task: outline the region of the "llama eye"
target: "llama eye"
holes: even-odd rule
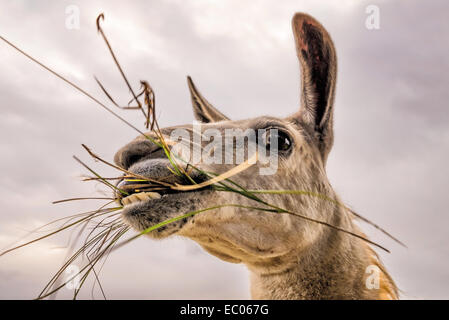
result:
[[[287,151],[291,148],[292,144],[291,139],[288,134],[283,131],[276,129],[270,129],[266,131],[265,140],[265,145],[267,149],[271,150],[271,143],[275,138],[277,141],[277,150],[279,151],[283,151],[283,152]]]

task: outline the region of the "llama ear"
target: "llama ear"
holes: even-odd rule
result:
[[[337,68],[337,64],[335,50],[333,43],[328,33],[320,23],[309,15],[302,13],[296,13],[293,18],[292,24],[296,45],[296,49],[301,68],[302,75],[301,88],[301,107],[298,115],[302,121],[313,129],[318,140],[320,151],[325,162],[333,143],[333,105]]]
[[[212,106],[199,92],[195,86],[190,76],[188,76],[187,79],[188,84],[191,96],[192,103],[193,107],[194,115],[197,120],[203,123],[216,122],[226,120],[230,120],[226,116]]]

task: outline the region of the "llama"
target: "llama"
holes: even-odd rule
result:
[[[398,299],[398,290],[372,248],[362,240],[324,225],[314,223],[286,213],[270,213],[239,207],[223,207],[180,220],[148,233],[149,238],[160,239],[175,234],[192,239],[209,253],[227,262],[242,263],[250,270],[251,296],[255,299]],[[224,134],[228,129],[277,129],[277,151],[279,161],[277,171],[270,175],[259,175],[259,162],[238,174],[232,178],[247,189],[306,190],[324,195],[336,201],[340,201],[330,184],[326,175],[325,164],[333,143],[333,106],[337,68],[335,49],[329,34],[317,20],[304,13],[296,13],[291,21],[301,70],[301,107],[295,114],[283,119],[267,116],[244,120],[232,121],[214,107],[202,96],[189,77],[188,83],[191,94],[195,118],[202,123],[201,130],[212,129]],[[237,203],[243,206],[255,205],[252,200],[232,192],[222,192],[206,188],[187,192],[153,193],[135,193],[121,199],[124,206],[122,216],[125,222],[139,231],[183,213],[226,203]],[[116,164],[136,174],[173,183],[183,183],[178,176],[171,174],[169,161],[161,148],[144,137],[140,136],[119,150],[115,156]],[[318,198],[291,194],[273,195],[261,194],[260,198],[276,205],[355,233],[362,234],[354,222],[354,215],[345,208]],[[230,169],[232,164],[201,163],[196,166],[207,172],[223,173]],[[367,286],[367,269],[374,265],[379,271],[379,285],[374,288]],[[169,137],[172,130],[181,128],[193,133],[193,124],[160,129],[163,135]],[[192,179],[202,179],[201,174],[193,172]]]

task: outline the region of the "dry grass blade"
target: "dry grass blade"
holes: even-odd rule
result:
[[[168,224],[181,220],[185,218],[190,217],[203,212],[209,211],[226,207],[234,207],[258,210],[268,211],[275,212],[275,210],[248,206],[236,204],[222,204],[224,205],[219,205],[207,208],[189,212],[178,216],[174,218],[168,219],[160,223],[154,225],[142,231],[136,235],[116,245],[114,249],[118,249],[136,239],[143,235],[162,227]]]
[[[138,105],[138,107],[142,112],[145,118],[147,119],[148,117],[139,100],[137,96],[131,86],[118,61],[106,36],[100,25],[100,20],[104,20],[104,15],[102,12],[97,18],[96,23],[98,32],[101,34],[109,50],[111,55],[123,78],[130,91],[132,94],[135,101]]]
[[[91,149],[86,146],[87,145],[82,144],[82,147],[87,151],[90,156],[99,161],[109,166],[125,173],[129,176],[132,177],[143,180],[143,181],[147,181],[155,183],[166,186],[171,187],[172,185],[161,181],[149,178],[136,174],[118,166],[111,163],[101,158],[97,155],[91,151]],[[106,179],[97,176],[97,178],[101,180],[105,180]]]
[[[71,81],[67,79],[61,75],[45,65],[22,50],[18,47],[0,35],[0,39],[29,59],[54,75],[68,84],[99,105],[114,116],[133,129],[143,136],[147,137],[143,132],[122,117],[113,111],[90,94],[86,91]]]
[[[97,177],[85,176],[84,177],[82,180],[82,181],[86,181],[103,180],[120,180],[128,178],[129,177],[124,176],[114,177],[102,177],[101,179]]]
[[[56,283],[60,278],[62,273],[75,259],[81,255],[85,255],[88,256],[90,251],[89,248],[93,249],[99,243],[104,244],[104,238],[109,234],[110,230],[117,229],[118,227],[122,228],[122,225],[117,222],[117,219],[105,224],[103,222],[107,219],[109,219],[117,214],[114,210],[109,210],[112,208],[107,208],[103,213],[95,215],[89,215],[83,223],[82,229],[79,232],[78,238],[82,232],[93,218],[112,213],[111,215],[107,216],[94,226],[94,227],[87,237],[85,241],[83,246],[77,250],[74,254],[69,257],[64,264],[47,284],[44,288],[40,295],[51,289],[48,288],[54,288]],[[96,231],[100,229],[102,227],[106,229],[99,232],[94,236],[90,239],[91,235]],[[54,294],[58,289],[54,289],[56,290],[52,290],[50,294]],[[101,209],[108,204],[105,204],[104,206],[97,210],[97,212],[101,212]],[[61,286],[55,286],[59,288]]]
[[[55,274],[46,285],[36,299],[41,299],[45,296],[45,297],[53,294],[63,287],[68,283],[74,279],[78,274],[75,275],[63,283],[49,291],[49,289],[53,287],[58,279],[60,279],[61,275],[67,268],[70,265],[91,245],[96,243],[101,240],[104,235],[109,231],[105,230],[80,248],[71,256]]]
[[[15,250],[43,239],[44,237],[27,242],[22,245],[16,246],[16,244],[25,239],[30,235],[34,233],[41,232],[46,232],[47,234],[52,231],[43,231],[42,229],[58,222],[65,221],[65,223],[60,227],[56,228],[55,234],[59,232],[60,228],[65,226],[73,220],[80,217],[83,217],[94,214],[101,211],[105,207],[103,206],[98,209],[91,211],[76,214],[67,216],[62,218],[56,219],[30,231],[24,236],[7,246],[12,249],[4,249],[0,252],[0,256],[1,256]],[[105,206],[111,204],[109,201]]]
[[[76,198],[71,198],[54,201],[53,200],[52,204],[56,204],[66,202],[72,201],[85,200],[115,200],[115,198],[99,197],[80,197]]]
[[[136,110],[141,108],[139,107],[127,106],[125,107],[121,106],[115,102],[115,101],[109,93],[98,79],[98,78],[94,76],[94,78],[97,83],[100,87],[103,92],[113,104],[117,107],[121,109],[127,109]]]
[[[105,180],[99,175],[94,171],[78,158],[75,156],[73,156],[74,159],[84,167],[99,178],[105,185],[109,186],[112,190],[116,190],[120,192],[123,195],[127,196],[128,194],[122,190],[118,188],[114,185]]]
[[[141,86],[142,84],[143,89],[142,93],[144,94],[144,101],[147,106],[147,111],[146,124],[146,128],[150,127],[150,131],[154,131],[154,127],[156,122],[156,118],[155,99],[155,94],[152,88],[147,81],[141,81]],[[151,126],[150,123],[150,115],[151,117]]]
[[[89,257],[89,264],[83,269],[87,269],[83,275],[81,279],[80,288],[75,291],[73,299],[76,299],[83,285],[91,272],[95,274],[96,279],[98,279],[97,273],[94,268],[97,263],[101,261],[102,258],[106,258],[113,248],[118,240],[129,230],[129,227],[122,227],[112,236],[110,240],[105,249],[104,249],[97,254],[91,259]],[[100,285],[101,286],[100,282],[97,281]],[[104,291],[103,293],[105,298]],[[103,246],[103,242],[101,246]]]
[[[362,236],[358,234],[323,221],[318,220],[287,210],[275,207],[272,209],[259,207],[247,206],[236,204],[224,204],[211,207],[190,212],[162,222],[148,228],[136,235],[117,245],[115,249],[117,249],[125,245],[141,236],[157,229],[166,225],[203,212],[226,207],[235,207],[248,209],[255,210],[265,211],[275,213],[284,213],[291,214],[295,216],[299,217],[307,221],[320,224],[331,228],[338,231],[348,234],[377,247],[389,253],[391,252],[386,248],[381,245]]]
[[[89,259],[89,263],[82,268],[79,272],[68,279],[62,284],[58,286],[52,290],[48,290],[55,281],[55,280],[59,278],[64,270],[81,254],[86,251],[87,248],[94,246],[102,241],[104,237],[110,234],[110,230],[105,230],[101,233],[88,242],[87,244],[83,246],[68,260],[47,285],[38,297],[37,299],[43,299],[51,295],[59,290],[79,275],[83,274],[81,285],[80,289],[85,281],[88,275],[93,269],[95,265],[108,251],[115,242],[123,235],[129,230],[129,227],[123,226],[116,226],[117,231],[109,242],[105,249],[101,250],[101,252]],[[74,299],[79,294],[79,290],[75,290]]]
[[[301,214],[275,206],[263,200],[258,197],[253,193],[245,189],[245,188],[233,181],[228,178],[226,181],[234,185],[240,189],[236,189],[225,184],[221,180],[219,183],[222,188],[224,188],[220,190],[225,191],[238,193],[248,198],[256,201],[269,207],[275,209],[279,213],[286,213],[294,215],[310,222],[312,222],[326,226],[338,231],[340,231],[352,236],[356,237],[381,249],[389,253],[391,252],[384,247],[377,243],[370,240],[365,237],[350,231],[331,224],[327,222],[311,218]],[[201,172],[207,174],[207,173],[197,168]]]
[[[247,169],[251,166],[256,163],[257,159],[257,153],[256,153],[248,159],[242,163],[229,170],[222,174],[214,177],[208,180],[198,184],[192,185],[182,185],[176,184],[176,186],[171,189],[182,191],[189,191],[198,189],[206,187],[227,179]]]
[[[94,212],[90,214],[86,217],[82,218],[59,229],[55,231],[27,242],[23,244],[4,251],[0,253],[0,257],[10,252],[26,246],[49,237],[60,232],[80,223],[81,222],[86,220],[93,215],[97,214],[98,212],[99,211],[94,211]],[[109,212],[107,213],[117,210],[121,209],[121,207],[117,208],[112,208],[104,209],[104,211]]]
[[[93,217],[91,217],[82,223],[82,227],[81,228],[78,232],[78,234],[75,239],[72,245],[71,244],[71,234],[69,240],[69,241],[66,248],[70,248],[65,259],[63,260],[65,261],[69,260],[73,255],[73,252],[71,252],[75,245],[81,237],[84,231]],[[58,282],[61,282],[59,278],[57,278],[51,287],[53,288],[58,285]],[[113,202],[108,202],[99,208],[98,210],[101,210]],[[54,299],[56,296],[57,292],[55,292],[51,297]],[[100,288],[102,288],[101,283],[99,283]],[[99,282],[99,278],[95,280]],[[111,215],[113,216],[117,213],[113,214]],[[77,227],[76,225],[75,228]]]
[[[349,208],[345,205],[325,195],[313,192],[302,190],[248,190],[248,192],[255,194],[275,194],[279,195],[286,194],[291,194],[306,195],[320,198],[333,203],[347,210],[352,214],[364,222],[369,224],[380,231],[399,244],[405,247],[408,247],[404,243],[399,240],[384,229],[378,225]]]

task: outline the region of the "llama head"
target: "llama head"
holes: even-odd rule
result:
[[[252,166],[232,177],[233,181],[250,190],[264,189],[305,190],[335,197],[325,174],[325,163],[333,142],[332,120],[333,116],[333,101],[336,76],[336,58],[333,44],[327,32],[314,18],[298,12],[293,18],[292,23],[297,52],[302,72],[301,107],[298,112],[284,119],[265,116],[246,120],[232,121],[211,105],[199,92],[189,77],[188,80],[195,116],[201,125],[187,125],[165,128],[161,130],[166,139],[172,141],[177,137],[185,137],[184,144],[192,150],[199,146],[202,156],[197,162],[193,151],[186,159],[204,172],[223,173],[236,166],[239,151],[243,151],[247,158],[250,154],[250,144],[267,151],[268,159],[273,159],[277,165],[270,171],[271,162],[258,161]],[[133,197],[133,201],[122,199],[124,204],[123,217],[126,222],[139,231],[166,220],[188,212],[228,204],[236,204],[241,207],[222,207],[180,220],[148,233],[150,237],[161,238],[176,234],[193,239],[211,254],[229,262],[242,262],[256,267],[268,261],[276,269],[276,259],[293,251],[301,250],[311,245],[325,230],[321,225],[314,225],[294,215],[267,212],[249,209],[242,206],[259,206],[260,204],[237,193],[204,188],[196,191],[163,193],[161,197]],[[171,165],[162,149],[145,137],[140,136],[117,152],[115,162],[120,166],[139,175],[172,183],[186,184],[184,179],[172,174],[170,170]],[[260,198],[282,208],[300,213],[314,219],[327,220],[325,207],[330,205],[321,199],[290,195],[261,195]],[[204,173],[194,169],[190,175],[197,183],[204,180]],[[210,148],[211,137],[222,140]],[[225,159],[230,154],[231,163]]]

